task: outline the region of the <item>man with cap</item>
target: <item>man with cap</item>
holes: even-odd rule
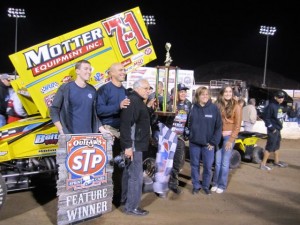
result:
[[[0,114],[0,127],[4,126],[7,122],[7,116],[6,111],[9,98],[9,89],[11,86],[10,82],[11,78],[8,74],[1,74],[0,77]]]
[[[283,162],[279,161],[279,151],[281,139],[281,135],[280,132],[283,126],[283,121],[284,115],[283,108],[281,105],[283,102],[285,97],[285,93],[281,90],[275,92],[274,97],[274,98],[266,108],[264,112],[264,119],[265,125],[267,128],[267,135],[268,133],[267,141],[264,153],[264,156],[260,166],[261,171],[262,170],[272,170],[272,168],[266,165],[268,159],[270,155],[270,153],[274,153],[274,166],[276,166],[282,168],[287,167],[287,164]]]
[[[187,120],[188,115],[191,109],[192,104],[187,98],[187,93],[188,87],[181,83],[177,84],[177,90],[176,115],[168,117],[166,119],[165,125],[169,127],[171,130],[177,134],[178,140],[173,160],[173,166],[171,171],[168,185],[170,190],[177,194],[181,194],[181,190],[178,185],[179,185],[178,176],[181,169],[184,163],[185,157],[184,158],[185,150],[185,142],[183,137],[185,124]],[[169,111],[172,111],[173,103],[173,98],[171,98],[168,104]]]

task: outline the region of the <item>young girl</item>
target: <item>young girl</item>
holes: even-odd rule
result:
[[[222,144],[220,148],[216,151],[215,166],[215,170],[213,180],[213,184],[211,190],[212,191],[220,194],[223,193],[227,186],[229,171],[230,160],[232,152],[232,149],[234,145],[236,137],[237,137],[240,130],[241,125],[241,121],[242,109],[236,100],[233,99],[233,89],[229,86],[225,86],[220,92],[220,94],[216,103],[219,108],[221,112],[223,125],[222,126]]]

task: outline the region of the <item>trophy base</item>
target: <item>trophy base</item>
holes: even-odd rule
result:
[[[158,111],[154,112],[156,115],[161,116],[174,116],[177,114],[174,112],[169,112]]]

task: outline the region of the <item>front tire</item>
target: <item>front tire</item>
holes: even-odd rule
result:
[[[257,164],[261,163],[262,160],[264,155],[264,151],[263,148],[257,146],[257,148],[256,146],[253,150],[252,157],[252,162]]]
[[[1,175],[0,173],[0,211],[5,202],[7,194],[7,189],[6,184],[2,176]]]
[[[237,150],[234,149],[233,148],[231,157],[230,162],[230,169],[235,169],[239,167],[241,162],[241,156],[239,152]]]

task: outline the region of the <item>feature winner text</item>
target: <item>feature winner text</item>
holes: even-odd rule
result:
[[[107,193],[108,189],[106,188],[102,188],[104,189],[100,189],[83,193],[79,193],[67,196],[66,199],[66,204],[67,208],[71,208],[66,210],[68,218],[68,221],[75,221],[86,218],[91,217],[98,215],[100,215],[108,210],[108,203],[105,199],[108,195]],[[99,201],[101,199],[104,201]]]

